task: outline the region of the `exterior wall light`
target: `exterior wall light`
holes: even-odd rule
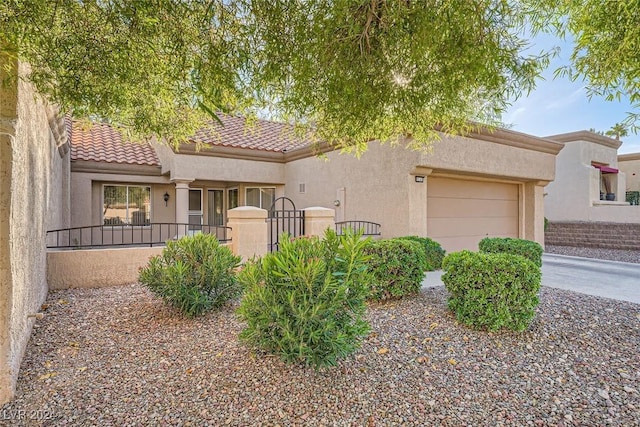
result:
[[[333,204],[335,205],[333,206],[339,207],[341,203],[340,204],[340,200],[336,199],[337,200],[334,200]]]
[[[418,183],[424,183],[425,179],[425,177],[423,176],[415,176],[415,182]]]
[[[170,197],[171,196],[167,193],[169,192],[165,192],[164,197],[163,195],[163,199],[165,202],[165,206],[168,206],[168,201]]]

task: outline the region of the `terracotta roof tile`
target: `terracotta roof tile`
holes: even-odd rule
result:
[[[71,160],[78,160],[113,163],[159,166],[160,162],[155,151],[149,143],[138,143],[124,142],[120,133],[107,124],[95,123],[87,127],[84,123],[67,119],[67,128],[69,132],[71,144]]]
[[[254,123],[247,125],[245,118],[225,115],[220,115],[221,125],[216,122],[196,132],[192,140],[197,143],[203,143],[211,145],[258,150],[277,152],[282,152],[308,145],[310,142],[300,138],[295,132],[293,127],[286,124],[262,120],[258,120]]]
[[[299,137],[290,125],[258,119],[257,123],[247,124],[245,118],[221,115],[222,125],[214,121],[208,126],[197,131],[192,140],[194,142],[214,146],[228,147],[276,152],[283,152],[308,145],[310,142]],[[72,160],[83,160],[116,163],[150,165],[161,165],[152,145],[124,142],[121,134],[107,124],[95,123],[89,127],[78,121],[67,119],[67,128],[70,136]]]

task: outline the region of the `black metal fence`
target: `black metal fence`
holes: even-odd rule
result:
[[[163,245],[169,240],[174,240],[184,236],[202,233],[215,235],[220,242],[227,242],[231,240],[230,227],[175,223],[150,223],[146,225],[124,225],[120,226],[104,225],[81,227],[53,230],[47,232],[47,248],[83,248],[117,246],[146,246]]]
[[[340,235],[344,234],[345,230],[350,229],[357,232],[362,231],[364,236],[380,236],[381,234],[380,229],[381,225],[380,224],[368,221],[352,220],[348,221],[335,222],[336,234]]]
[[[277,251],[279,247],[279,241],[281,236],[286,233],[291,237],[297,237],[305,234],[305,212],[302,210],[297,210],[292,200],[285,197],[279,197],[273,204],[269,210],[267,219],[268,227],[268,249],[270,252]]]

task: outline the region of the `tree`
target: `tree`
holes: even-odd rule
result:
[[[640,106],[640,49],[638,44],[640,40],[640,0],[568,0],[564,1],[550,0],[523,0],[527,3],[528,11],[534,32],[543,31],[557,34],[562,37],[571,35],[575,42],[571,57],[571,64],[556,71],[558,75],[566,75],[575,80],[579,78],[587,80],[587,92],[589,96],[603,96],[610,100],[618,100],[627,96],[636,111]],[[623,124],[634,131],[638,129],[638,120],[640,116],[637,112],[631,112]]]
[[[612,137],[616,137],[614,138],[619,141],[621,137],[627,136],[628,135],[628,131],[626,126],[625,125],[620,123],[616,123],[615,125],[611,127],[611,129],[605,132],[605,135]]]
[[[509,101],[530,90],[542,68],[548,63],[549,53],[525,57],[526,42],[521,36],[526,19],[521,3],[496,0],[465,1],[354,0],[135,0],[4,0],[0,6],[0,39],[6,41],[1,50],[31,64],[30,77],[40,92],[76,116],[107,118],[114,124],[124,126],[139,137],[159,136],[180,143],[219,112],[249,114],[258,112],[299,125],[303,131],[313,128],[315,136],[327,142],[362,151],[370,139],[394,140],[400,135],[410,135],[417,146],[428,144],[435,136],[434,128],[455,134],[469,130],[470,120],[494,125]]]

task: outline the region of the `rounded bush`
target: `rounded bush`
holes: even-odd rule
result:
[[[419,293],[424,276],[424,267],[426,263],[425,253],[420,243],[405,239],[387,239],[383,240],[373,241],[366,247],[365,252],[369,256],[368,265],[373,277],[371,282],[369,299],[378,300],[401,297],[405,295]]]
[[[531,261],[521,256],[503,253],[478,253],[466,251],[449,254],[443,261],[444,272],[442,279],[449,294],[448,305],[461,323],[482,329],[494,330],[505,328],[520,331],[525,330],[535,315],[535,307],[539,304],[538,294],[540,287],[541,275],[540,268]]]
[[[446,254],[446,252],[439,243],[427,237],[411,236],[406,236],[398,238],[417,242],[424,248],[426,260],[424,268],[425,271],[432,271],[442,269],[442,261]]]
[[[508,253],[525,257],[535,263],[538,267],[542,267],[542,256],[543,250],[540,244],[536,242],[522,239],[510,238],[484,238],[479,243],[479,248],[480,252],[489,253]]]
[[[187,316],[197,316],[210,309],[219,307],[229,300],[240,294],[240,288],[237,282],[234,271],[240,262],[241,258],[234,255],[228,247],[220,245],[215,236],[199,233],[193,236],[186,236],[174,241],[168,241],[161,255],[152,257],[149,262],[139,273],[139,281],[167,303],[176,308]]]
[[[285,238],[280,242],[279,250],[247,264],[238,277],[245,290],[238,312],[239,317],[248,324],[240,335],[241,339],[255,346],[278,356],[286,362],[299,362],[316,367],[336,365],[338,359],[345,357],[359,348],[361,339],[369,333],[369,326],[364,318],[369,278],[363,250],[369,240],[362,240],[360,234],[347,233],[339,237],[333,230],[327,230],[322,241],[317,237],[293,239]]]

